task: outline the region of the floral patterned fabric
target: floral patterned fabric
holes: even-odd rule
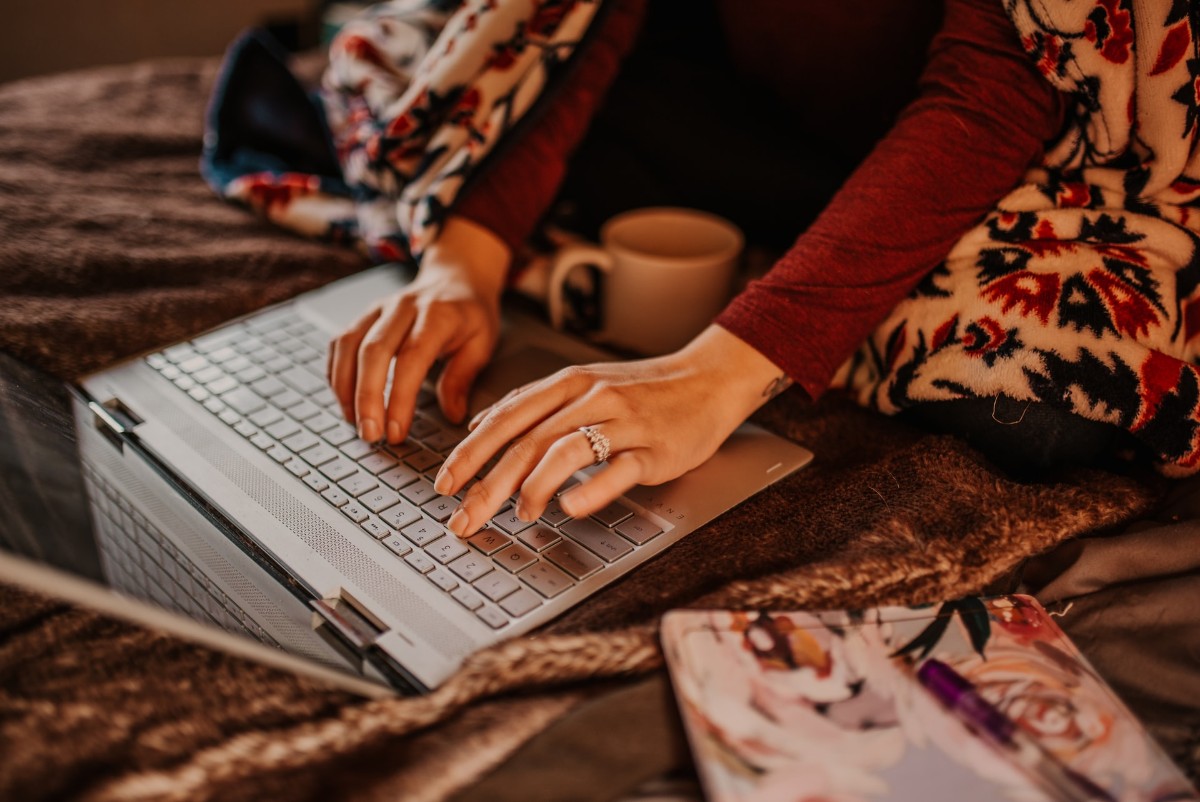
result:
[[[1135,8],[1131,0],[1003,0],[1023,46],[1047,80],[1074,99],[1065,133],[1023,184],[1006,197],[886,319],[844,369],[840,380],[863,402],[890,414],[922,402],[999,396],[1045,403],[1129,430],[1152,449],[1169,475],[1200,471],[1200,386],[1196,337],[1200,332],[1200,207],[1200,155],[1196,146],[1200,98],[1199,8],[1182,0],[1148,0]]]
[[[317,175],[290,164],[287,152],[261,153],[248,148],[214,167],[207,147],[205,174],[225,198],[249,205],[274,222],[308,236],[361,244],[378,262],[416,259],[433,238],[458,194],[482,162],[543,93],[555,70],[573,54],[600,5],[598,0],[397,0],[373,5],[346,25],[333,42],[320,101],[342,176]],[[218,91],[217,106],[226,93]]]

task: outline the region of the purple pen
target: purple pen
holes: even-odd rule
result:
[[[1072,770],[1040,744],[999,709],[982,697],[971,683],[947,664],[932,658],[923,662],[916,672],[918,682],[969,728],[1001,751],[1042,786],[1053,798],[1062,802],[1115,802],[1114,797],[1087,778]]]

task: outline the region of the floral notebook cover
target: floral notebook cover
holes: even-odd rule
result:
[[[674,687],[704,788],[711,802],[794,802],[880,800],[1033,802],[1048,798],[1010,759],[971,732],[915,680],[912,666],[930,656],[950,665],[1058,759],[1107,790],[1115,800],[1197,800],[1194,790],[1038,603],[1029,596],[958,600],[927,608],[889,607],[858,612],[760,613],[679,610],[665,615],[661,634]]]

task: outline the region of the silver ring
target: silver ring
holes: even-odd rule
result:
[[[577,430],[584,434],[588,440],[592,450],[595,464],[599,464],[604,462],[609,458],[611,451],[611,444],[609,438],[591,426],[582,426]]]

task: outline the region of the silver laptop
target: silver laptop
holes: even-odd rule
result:
[[[75,388],[73,405],[85,481],[107,581],[122,591],[313,663],[355,674],[402,691],[426,692],[446,680],[470,653],[536,628],[579,603],[726,510],[810,461],[809,451],[752,425],[742,425],[707,464],[664,486],[639,488],[586,520],[570,520],[556,503],[533,525],[518,520],[510,506],[468,541],[458,539],[442,525],[458,502],[434,492],[431,481],[444,457],[466,434],[441,420],[431,393],[422,394],[409,441],[395,447],[364,443],[341,417],[324,377],[326,343],[360,314],[367,301],[394,292],[406,280],[401,269],[381,266],[181,343],[89,377]],[[569,364],[612,357],[519,313],[506,318],[496,358],[480,379],[473,407],[480,408],[514,387]]]

